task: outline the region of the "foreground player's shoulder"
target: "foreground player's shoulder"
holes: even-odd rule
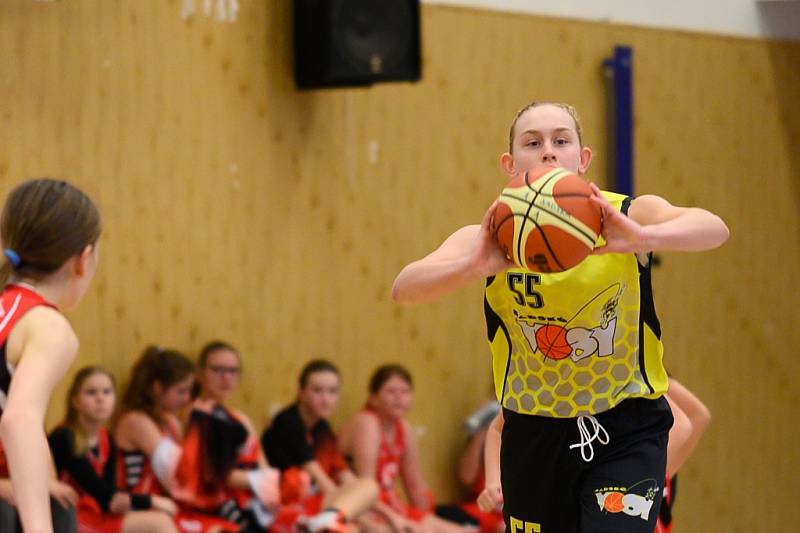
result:
[[[32,308],[23,315],[9,334],[7,354],[10,363],[15,364],[24,351],[27,354],[41,354],[50,357],[55,354],[70,358],[76,356],[79,345],[78,338],[67,319],[55,309],[44,305],[40,305]]]
[[[51,307],[43,305],[39,305],[32,308],[21,317],[18,323],[18,326],[27,338],[40,340],[42,342],[61,343],[68,347],[78,348],[78,338],[66,317],[57,310]]]

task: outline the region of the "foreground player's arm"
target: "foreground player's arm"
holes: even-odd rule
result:
[[[484,450],[485,487],[477,499],[477,503],[481,512],[488,512],[497,508],[503,503],[503,495],[501,486],[500,453],[502,429],[504,424],[504,420],[502,411],[500,411],[493,420],[488,430]]]
[[[458,230],[445,240],[440,247],[425,257],[406,266],[398,275],[392,287],[392,296],[395,301],[404,304],[413,304],[431,301],[468,283],[480,280],[512,267],[513,263],[506,257],[493,238],[490,229],[495,203],[485,213],[481,224],[467,226]]]
[[[723,244],[729,238],[729,230],[720,217],[704,209],[693,207],[679,207],[671,204],[666,200],[656,195],[645,195],[635,198],[630,204],[627,216],[615,209],[601,194],[596,185],[592,184],[594,194],[591,200],[603,209],[604,220],[602,233],[607,245],[595,249],[594,253],[645,253],[653,251],[700,251],[713,249]]]
[[[8,462],[14,489],[14,494],[24,530],[32,532],[52,531],[48,486],[52,476],[50,454],[43,426],[47,405],[54,387],[64,375],[77,354],[78,340],[66,319],[54,309],[42,306],[30,310],[17,324],[8,338],[9,356],[17,350],[16,366],[0,426],[0,432]]]
[[[670,432],[670,441],[668,447],[667,471],[670,476],[678,471],[692,453],[711,420],[710,412],[703,402],[690,391],[674,378],[670,378],[667,397],[671,404],[677,407],[686,416],[688,429],[680,439],[676,439],[674,445],[672,430]]]

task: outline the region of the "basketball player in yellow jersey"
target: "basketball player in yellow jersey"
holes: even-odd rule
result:
[[[635,532],[653,533],[662,495],[668,432],[673,420],[666,399],[667,377],[661,362],[660,330],[650,290],[650,254],[654,251],[698,251],[716,248],[728,239],[728,228],[718,216],[699,208],[676,207],[658,196],[646,195],[633,199],[593,187],[592,200],[602,208],[604,219],[601,243],[585,261],[563,273],[542,274],[520,269],[507,259],[490,233],[494,204],[486,211],[481,224],[459,228],[429,255],[406,266],[394,280],[393,299],[405,305],[430,301],[471,282],[486,281],[484,305],[498,398],[502,405],[501,483],[505,522],[509,533]],[[569,104],[532,102],[517,114],[510,129],[509,149],[499,160],[508,176],[560,166],[582,176],[589,167],[593,152],[582,143],[580,121]],[[556,327],[563,342],[556,348],[539,349]]]

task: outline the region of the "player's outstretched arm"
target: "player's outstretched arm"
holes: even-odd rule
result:
[[[604,219],[602,233],[607,245],[595,249],[594,254],[609,253],[645,253],[653,251],[700,251],[713,249],[723,244],[729,238],[729,230],[720,217],[704,209],[674,206],[664,199],[654,195],[644,195],[632,201],[626,216],[614,208],[601,194],[596,185],[592,184],[594,194],[591,199],[602,208]]]
[[[448,237],[441,246],[427,256],[408,265],[399,273],[392,286],[392,296],[395,301],[404,304],[413,304],[431,301],[468,283],[482,279],[512,267],[513,263],[506,257],[493,238],[490,229],[495,203],[485,212],[481,225],[472,225],[461,228]]]

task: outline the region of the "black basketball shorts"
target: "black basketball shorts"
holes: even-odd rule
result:
[[[674,418],[664,397],[654,400],[638,398],[625,400],[611,410],[591,417],[555,418],[520,414],[504,409],[505,422],[502,434],[501,471],[504,500],[504,515],[507,533],[653,533],[663,493],[668,433]]]

